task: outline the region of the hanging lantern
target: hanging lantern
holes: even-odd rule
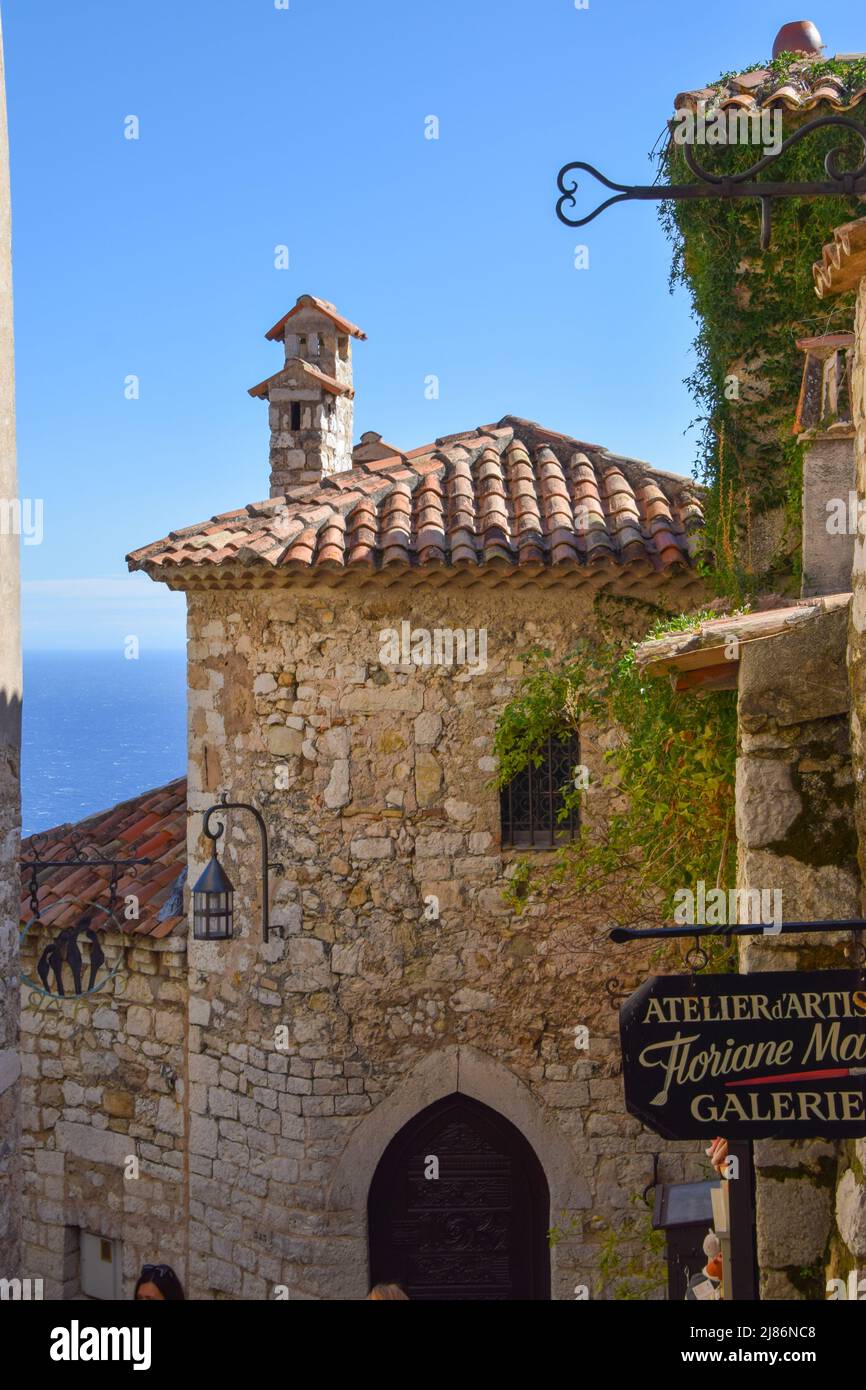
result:
[[[233,886],[218,860],[214,840],[211,859],[193,888],[193,932],[195,940],[229,940],[233,934]]]
[[[225,791],[217,803],[207,808],[203,820],[203,834],[212,840],[212,859],[193,888],[193,933],[196,940],[224,940],[233,937],[233,886],[218,861],[216,850],[217,838],[225,832],[223,822],[211,829],[211,818],[233,810],[243,810],[252,814],[257,823],[261,839],[261,907],[262,939],[266,944],[269,940],[269,872],[280,873],[284,871],[282,863],[270,863],[267,829],[263,817],[256,807],[248,803],[230,801]]]

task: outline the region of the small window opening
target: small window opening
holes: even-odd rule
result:
[[[574,734],[563,737],[549,737],[544,747],[540,765],[528,765],[500,791],[501,841],[503,847],[549,848],[575,838],[578,828],[578,817],[574,809],[560,820],[559,815],[563,808],[564,793],[574,781],[574,770],[580,761],[579,741]]]

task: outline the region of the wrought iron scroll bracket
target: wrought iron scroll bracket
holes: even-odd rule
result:
[[[218,802],[205,810],[203,821],[203,833],[216,844],[217,839],[225,832],[225,822],[219,822],[214,830],[210,827],[211,817],[230,810],[242,810],[250,812],[254,817],[258,826],[261,842],[262,878],[261,888],[262,896],[262,918],[263,940],[266,944],[269,940],[270,929],[269,912],[269,873],[281,874],[285,871],[282,863],[269,860],[269,845],[266,824],[259,810],[254,805],[247,803],[236,803],[228,800],[228,792],[220,795]],[[275,927],[275,931],[282,931]]]
[[[618,1010],[624,1000],[628,998],[631,992],[628,988],[623,988],[622,983],[617,977],[609,977],[605,982],[605,990],[611,1007]]]
[[[745,170],[735,174],[719,174],[706,169],[697,161],[692,143],[683,144],[684,159],[696,179],[695,183],[674,185],[627,185],[610,180],[591,164],[580,160],[568,163],[560,170],[557,180],[560,196],[556,205],[557,216],[565,225],[575,228],[585,226],[614,204],[629,201],[679,201],[701,199],[757,199],[761,210],[761,249],[768,249],[771,241],[773,201],[792,198],[837,197],[866,195],[866,125],[846,115],[824,115],[807,122],[772,151]],[[843,151],[839,146],[830,150],[823,161],[827,180],[789,183],[755,179],[757,175],[769,168],[792,147],[822,127],[838,127],[857,136],[863,148],[863,160],[853,169],[842,168]],[[575,176],[578,171],[586,172],[614,194],[585,217],[575,218],[567,214],[566,209],[575,207],[578,181]]]

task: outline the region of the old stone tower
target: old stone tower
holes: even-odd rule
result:
[[[286,367],[253,392],[271,402],[271,496],[134,551],[129,566],[188,595],[188,776],[76,831],[153,861],[133,887],[143,905],[111,1000],[81,1004],[61,1052],[50,1022],[28,1024],[29,1134],[39,1162],[29,1193],[35,1259],[56,1271],[55,1249],[64,1251],[66,1295],[76,1287],[76,1230],[109,1239],[126,1288],[143,1260],[170,1259],[197,1298],[361,1298],[373,1281],[397,1279],[416,1298],[573,1298],[576,1283],[602,1297],[601,1244],[649,1183],[658,1142],[623,1111],[615,1013],[603,984],[615,972],[626,989],[646,972],[644,956],[611,959],[604,902],[553,900],[518,916],[503,895],[516,861],[525,853],[549,857],[576,825],[557,821],[561,792],[579,763],[600,780],[605,732],[591,727],[549,745],[542,762],[497,790],[493,738],[498,713],[519,688],[533,644],[561,653],[598,627],[598,595],[624,596],[681,612],[703,597],[691,554],[702,515],[693,483],[514,416],[403,451],[370,431],[352,452],[351,339],[364,336],[328,303],[305,295],[268,336],[286,344]],[[267,826],[271,861],[271,940],[262,941],[260,841],[249,813],[226,811],[218,857],[235,890],[231,939],[195,939],[187,899],[209,856],[202,815],[223,794],[257,808]],[[663,1146],[663,1180],[705,1175],[696,1145]],[[142,1167],[135,1183],[124,1179],[123,1158],[134,1150]],[[589,1051],[575,1049],[575,1028],[588,1028]],[[555,1225],[567,1234],[551,1251],[546,1232]],[[607,813],[602,791],[592,815]]]
[[[284,343],[286,361],[280,372],[250,390],[251,395],[268,400],[271,434],[270,461],[271,497],[280,496],[295,485],[316,481],[351,468],[353,431],[352,338],[363,339],[367,336],[337,313],[333,304],[306,294],[267,334],[267,339]]]

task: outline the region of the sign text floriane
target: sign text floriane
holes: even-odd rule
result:
[[[674,976],[651,979],[626,1002],[621,1013],[621,1033],[627,1108],[649,1127],[671,1139],[723,1134],[735,1138],[826,1136],[855,1137],[866,1135],[866,979],[854,971],[824,971],[807,974],[776,973],[698,977]]]

